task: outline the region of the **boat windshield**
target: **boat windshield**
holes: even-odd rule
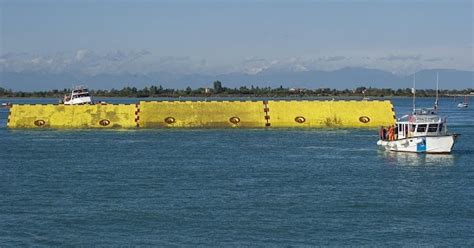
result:
[[[73,93],[87,93],[88,91],[88,89],[77,89],[73,90]]]
[[[91,95],[87,93],[84,94],[78,94],[73,96],[73,98],[77,98],[88,97]]]

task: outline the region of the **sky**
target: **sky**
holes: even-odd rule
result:
[[[300,0],[252,1],[245,0],[213,1],[208,0],[198,1],[184,0],[166,1],[104,1],[6,0],[0,0],[0,69],[6,71],[20,71],[39,70],[53,73],[68,72],[78,72],[91,74],[128,72],[135,73],[146,73],[157,72],[214,74],[240,72],[254,74],[268,69],[301,71],[316,70],[332,70],[348,66],[383,69],[400,74],[407,74],[421,69],[444,68],[463,70],[474,70],[473,33],[473,0],[451,0],[401,1],[366,0],[304,1]]]

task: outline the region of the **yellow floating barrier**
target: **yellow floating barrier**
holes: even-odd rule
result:
[[[20,105],[14,104],[10,110],[7,126],[11,128],[129,128],[136,127],[136,105],[124,104],[107,104],[85,105],[68,105],[48,104]]]
[[[141,101],[137,104],[111,104],[77,105],[38,104],[34,105],[12,105],[7,126],[11,128],[133,128],[137,127],[146,128],[262,128],[266,127],[275,128],[347,128],[388,126],[395,123],[395,115],[392,104],[388,101]]]
[[[154,101],[150,102],[142,100],[139,104],[139,126],[146,128],[170,128],[179,127],[184,128],[188,127],[195,128],[230,128],[235,127],[252,128],[265,127],[264,111],[262,101],[182,101],[160,102]]]
[[[291,127],[311,128],[332,127],[348,127],[352,128],[363,127],[375,127],[391,125],[395,123],[395,115],[391,101],[269,101],[268,104],[271,127],[282,127],[286,128]]]

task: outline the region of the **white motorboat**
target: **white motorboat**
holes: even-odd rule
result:
[[[376,143],[380,146],[390,151],[424,153],[450,153],[452,150],[458,135],[456,134],[449,134],[447,130],[446,120],[447,119],[439,116],[436,109],[433,108],[429,109],[416,109],[413,114],[404,116],[398,119],[395,126],[381,131],[380,140]]]
[[[11,103],[5,102],[6,103],[2,103],[1,106],[3,108],[9,108],[13,105]]]
[[[65,95],[62,100],[62,103],[66,105],[88,104],[92,104],[92,97],[89,92],[88,89],[82,86],[76,86],[72,91],[70,95]]]
[[[469,104],[467,99],[467,95],[466,97],[465,95],[464,102],[462,102],[458,103],[457,107],[460,108],[468,108]]]
[[[452,150],[458,136],[458,134],[449,134],[447,129],[446,118],[438,115],[438,89],[434,108],[424,109],[415,109],[415,88],[413,88],[413,113],[402,117],[397,120],[395,125],[386,129],[382,127],[380,131],[380,140],[376,143],[386,150],[400,152],[429,153],[450,153]]]
[[[468,103],[464,102],[460,103],[456,106],[459,108],[468,108],[469,104],[468,106]]]

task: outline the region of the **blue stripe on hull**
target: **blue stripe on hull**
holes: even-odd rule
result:
[[[417,152],[426,152],[426,138],[424,137],[420,138],[422,139],[422,142],[418,143],[417,144]]]

